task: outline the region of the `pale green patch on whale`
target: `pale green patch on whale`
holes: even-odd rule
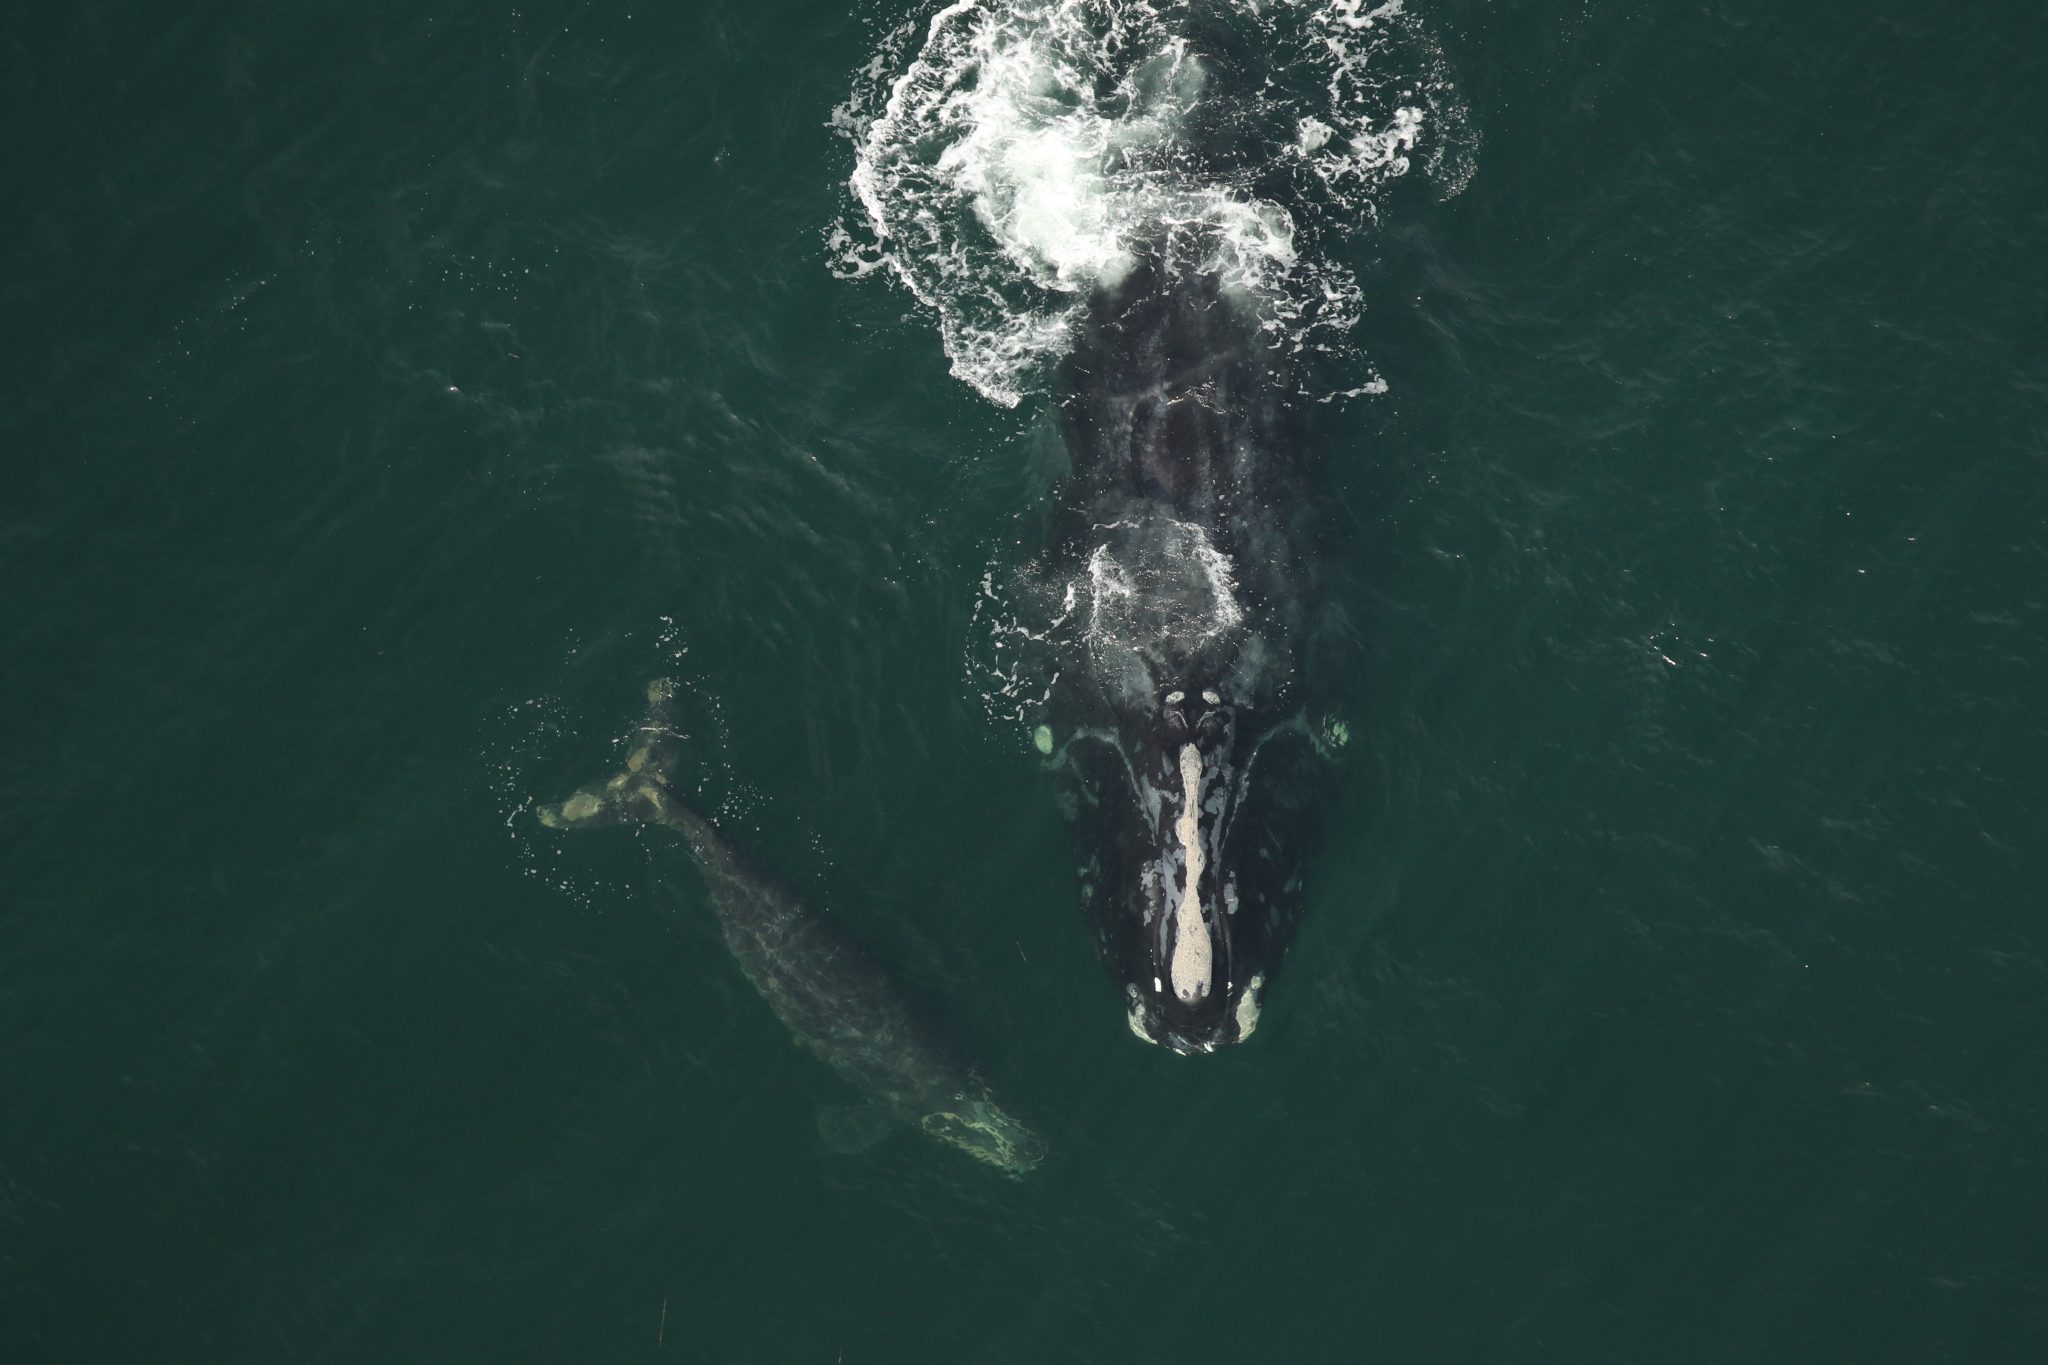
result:
[[[1052,754],[1054,746],[1053,734],[1049,726],[1041,725],[1036,728],[1033,737],[1034,745],[1039,753],[1048,756]]]
[[[605,810],[607,803],[590,791],[579,791],[557,806],[542,806],[536,811],[543,826],[554,828],[586,822]]]

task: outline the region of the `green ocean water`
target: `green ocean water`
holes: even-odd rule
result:
[[[1079,913],[1068,832],[1022,731],[992,723],[966,669],[978,582],[1046,492],[1031,408],[998,410],[951,377],[935,331],[901,290],[827,269],[852,153],[827,122],[901,6],[207,3],[14,8],[0,27],[9,192],[0,202],[0,704],[0,1361],[2036,1361],[2048,1338],[2048,20],[2038,6],[1435,3],[1428,10],[1479,140],[1463,194],[1392,193],[1360,270],[1368,306],[1357,338],[1389,392],[1318,414],[1314,432],[1339,490],[1329,553],[1362,594],[1348,747],[1300,938],[1247,1045],[1192,1060],[1135,1043]],[[1016,1183],[908,1135],[856,1156],[823,1147],[815,1114],[850,1095],[786,1036],[724,955],[688,869],[649,836],[542,837],[529,813],[607,763],[655,673],[684,678],[699,776],[755,855],[838,914],[948,1017],[1053,1151]]]

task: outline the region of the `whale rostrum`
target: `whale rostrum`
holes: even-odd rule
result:
[[[871,1108],[1013,1176],[1035,1168],[1047,1152],[1044,1140],[1005,1109],[975,1068],[966,1065],[866,951],[777,879],[753,866],[709,820],[677,796],[668,779],[680,748],[669,715],[674,686],[659,679],[648,686],[650,710],[621,771],[537,812],[542,825],[559,829],[585,829],[626,822],[660,826],[679,834],[705,886],[722,937],[742,972],[796,1041],[859,1091]]]

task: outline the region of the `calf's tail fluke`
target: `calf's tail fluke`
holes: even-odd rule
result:
[[[543,826],[561,829],[594,828],[626,822],[661,823],[677,830],[693,841],[703,830],[703,820],[676,800],[668,784],[680,756],[680,734],[673,722],[674,682],[668,679],[655,679],[647,685],[648,710],[633,734],[633,743],[622,770],[607,778],[581,787],[560,803],[541,805],[536,813]]]

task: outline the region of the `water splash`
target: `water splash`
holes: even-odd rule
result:
[[[846,278],[883,271],[907,288],[937,325],[955,374],[993,402],[1012,407],[1039,386],[1050,363],[1066,353],[1089,294],[1123,278],[1143,250],[1165,242],[1246,299],[1277,346],[1339,357],[1341,383],[1310,398],[1377,392],[1384,386],[1350,336],[1364,306],[1356,276],[1337,258],[1371,239],[1385,185],[1419,166],[1444,195],[1462,190],[1473,165],[1466,115],[1433,38],[1400,0],[1197,4],[1182,0],[959,0],[889,33],[833,120],[856,148],[849,209],[827,236],[835,271]]]
[[[1226,638],[1239,640],[1256,625],[1256,604],[1246,602],[1228,561],[1201,527],[1163,517],[1149,522],[1120,522],[1095,528],[1102,536],[1079,570],[1057,576],[1036,562],[1008,571],[995,559],[984,572],[973,612],[966,672],[991,721],[1029,733],[1038,722],[1060,677],[1080,669],[1095,677],[1150,677],[1147,666]]]

